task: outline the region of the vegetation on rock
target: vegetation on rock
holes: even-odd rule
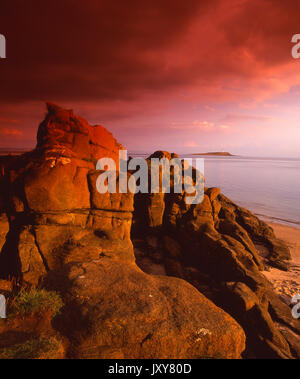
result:
[[[49,338],[38,338],[27,341],[23,343],[14,345],[7,348],[0,349],[0,359],[47,359],[56,358],[58,349],[60,348],[59,342],[53,337]]]
[[[36,313],[40,313],[45,311],[49,311],[53,316],[57,315],[63,306],[63,302],[60,296],[56,292],[52,291],[48,291],[44,289],[31,289],[30,291],[22,290],[20,292],[12,301],[9,308],[9,317],[19,316],[22,317],[30,315]]]

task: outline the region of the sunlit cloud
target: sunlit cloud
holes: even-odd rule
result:
[[[197,142],[192,141],[188,141],[184,143],[184,147],[188,147],[191,148],[200,146],[196,143]]]

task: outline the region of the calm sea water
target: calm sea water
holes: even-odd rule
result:
[[[267,158],[245,157],[235,156],[231,157],[201,156],[205,161],[205,174],[207,187],[219,187],[225,195],[238,204],[250,210],[263,219],[289,225],[300,229],[300,159],[284,158]],[[146,156],[146,154],[139,154],[135,153],[134,156]]]
[[[300,159],[259,158],[249,157],[205,157],[205,174],[207,187],[216,186],[221,188],[223,193],[234,201],[242,206],[247,208],[263,218],[300,228]]]

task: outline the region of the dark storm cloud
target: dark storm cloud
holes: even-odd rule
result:
[[[289,92],[293,86],[300,85],[299,63],[291,58],[291,36],[299,32],[300,1],[286,0],[106,0],[1,0],[0,13],[0,34],[4,34],[7,40],[7,59],[0,59],[0,145],[34,146],[37,126],[45,111],[42,102],[49,100],[74,109],[78,113],[93,123],[102,123],[113,131],[116,137],[124,137],[124,143],[135,140],[138,129],[142,135],[145,131],[144,122],[151,126],[151,138],[141,139],[140,144],[152,140],[154,146],[163,127],[167,131],[171,123],[182,117],[184,124],[199,120],[200,124],[207,121],[201,114],[193,112],[195,108],[202,109],[211,104],[216,108],[231,104],[248,108],[277,95]],[[221,121],[229,112],[239,115],[239,109],[231,109],[217,117]],[[181,143],[183,137],[173,130],[172,135]],[[232,132],[236,133],[240,122],[246,123],[245,119],[235,120],[236,128]],[[232,130],[223,124],[223,132],[229,135]],[[216,132],[211,138],[220,135]]]
[[[131,99],[141,95],[140,91],[159,91],[183,87],[198,81],[204,82],[226,74],[256,75],[256,68],[245,61],[240,62],[240,50],[247,49],[262,64],[274,65],[289,58],[289,42],[291,31],[297,31],[300,4],[294,1],[264,0],[256,1],[186,0],[143,1],[137,0],[90,1],[68,0],[26,0],[1,0],[0,31],[7,39],[7,60],[0,61],[0,81],[1,85],[0,100],[7,101],[42,100],[52,98],[63,100]],[[192,25],[194,31],[188,34]],[[178,46],[178,56],[174,55]],[[174,52],[168,57],[169,50]]]
[[[132,95],[131,91],[144,87],[151,88],[179,83],[180,79],[169,74],[161,75],[163,62],[158,59],[151,61],[144,59],[143,54],[152,51],[159,52],[168,49],[182,34],[199,11],[206,8],[209,4],[195,0],[182,1],[175,0],[153,1],[146,2],[137,0],[89,1],[68,0],[34,1],[17,1],[5,1],[1,4],[0,31],[7,37],[7,61],[1,61],[0,72],[1,89],[0,98],[4,100],[38,99],[51,97],[80,99],[97,98],[112,98]]]

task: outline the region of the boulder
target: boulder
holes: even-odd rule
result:
[[[70,357],[83,358],[103,358],[107,359],[126,358],[142,359],[215,358],[239,358],[244,349],[245,337],[242,328],[227,314],[198,292],[193,286],[182,280],[164,276],[151,276],[144,273],[134,264],[125,264],[107,257],[93,262],[67,265],[60,271],[49,273],[45,286],[62,292],[66,305],[58,321],[59,329],[63,331],[72,344],[69,350]]]

